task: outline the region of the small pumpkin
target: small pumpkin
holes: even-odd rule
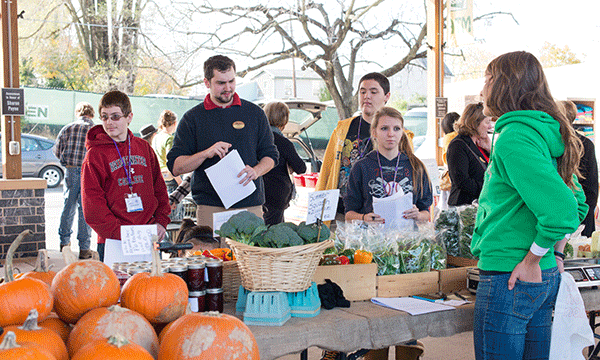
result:
[[[25,230],[18,235],[9,248],[7,252],[5,266],[5,283],[0,283],[0,326],[16,325],[21,324],[26,320],[31,309],[37,309],[40,321],[45,319],[51,311],[53,306],[53,297],[47,284],[40,280],[27,277],[15,280],[13,274],[13,257],[15,252],[25,237],[33,234],[32,230]]]
[[[52,313],[43,321],[39,322],[39,326],[45,328],[50,329],[56,332],[66,344],[70,333],[72,329],[71,325],[66,323],[60,319],[56,313]]]
[[[72,360],[120,360],[124,359],[147,360],[154,360],[154,358],[141,346],[129,341],[122,336],[118,334],[109,336],[107,339],[102,339],[93,341],[82,348],[72,358]]]
[[[106,307],[117,304],[120,293],[120,284],[114,272],[108,266],[101,262],[96,260],[76,261],[73,255],[66,246],[63,251],[67,266],[57,273],[52,282],[51,291],[54,296],[55,302],[54,309],[60,319],[68,323],[73,324],[77,322],[87,311],[100,307]]]
[[[260,360],[258,346],[253,335],[247,326],[240,320],[233,316],[216,312],[208,312],[204,313],[195,313],[184,315],[170,325],[161,342],[158,360],[210,360],[214,359],[227,360]]]
[[[117,305],[114,305],[109,307],[97,308],[86,313],[77,323],[70,334],[67,345],[70,356],[74,356],[81,349],[88,344],[97,340],[105,340],[111,335],[118,333],[130,341],[141,346],[155,358],[158,353],[158,338],[151,324],[140,314],[129,309],[123,308]]]
[[[50,270],[48,263],[48,254],[46,249],[42,249],[38,251],[35,268],[31,271],[15,275],[15,279],[26,277],[34,278],[40,280],[44,282],[50,287],[53,279],[57,272]]]
[[[153,324],[170,322],[178,318],[184,314],[188,303],[188,290],[186,282],[177,275],[168,273],[162,273],[158,251],[158,243],[154,241],[154,247],[152,251],[152,268],[151,273],[138,273],[129,278],[122,288],[121,299],[121,306],[131,309],[141,314]]]
[[[68,360],[69,358],[65,344],[58,334],[57,334],[52,330],[44,328],[38,326],[38,315],[37,310],[33,309],[30,312],[28,317],[22,326],[9,326],[4,330],[7,332],[13,332],[19,340],[20,343],[34,343],[49,351],[57,360]]]
[[[16,340],[16,336],[14,332],[10,331],[5,334],[5,335],[0,345],[0,360],[56,360],[56,358],[49,352],[36,344],[18,344]]]

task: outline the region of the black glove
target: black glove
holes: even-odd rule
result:
[[[333,282],[329,279],[325,279],[325,284],[318,285],[318,289],[319,295],[321,302],[322,307],[328,310],[337,307],[350,307],[350,302],[345,298],[343,294],[343,290],[337,284]]]

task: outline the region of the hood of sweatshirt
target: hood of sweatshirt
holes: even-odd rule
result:
[[[114,146],[113,140],[105,131],[101,125],[96,125],[89,130],[86,136],[86,149],[89,150],[94,147],[101,146],[105,146],[107,145]],[[127,129],[129,138],[134,136],[131,130]]]
[[[523,127],[532,129],[540,135],[547,145],[551,155],[554,159],[560,157],[564,152],[564,146],[560,132],[560,126],[559,122],[546,113],[541,111],[531,110],[523,110],[506,113],[497,120],[495,127],[495,132],[500,135],[505,130],[512,128],[516,125],[525,131]]]

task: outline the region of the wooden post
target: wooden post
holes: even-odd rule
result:
[[[2,88],[19,88],[19,71],[17,11],[17,0],[1,0],[1,7],[0,11],[1,21],[2,53],[1,63],[2,65]],[[16,155],[9,155],[9,142],[13,140],[21,143],[20,116],[2,116],[1,128],[2,134],[2,159],[3,177],[6,179],[21,179],[22,174],[21,159],[21,151]]]
[[[428,83],[427,87],[428,121],[428,136],[434,136],[435,142],[436,158],[438,165],[442,165],[441,148],[438,141],[441,137],[441,128],[440,123],[441,119],[436,118],[435,109],[435,97],[443,97],[444,70],[443,51],[443,32],[444,28],[443,5],[443,0],[427,0],[427,43],[429,46],[427,53],[427,63]]]

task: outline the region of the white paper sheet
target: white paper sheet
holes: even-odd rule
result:
[[[412,315],[418,315],[432,312],[454,310],[454,307],[428,301],[416,299],[411,297],[399,297],[395,298],[372,298],[371,301],[375,304],[386,307],[407,312]]]
[[[256,189],[255,185],[252,181],[245,186],[239,183],[241,179],[236,176],[243,170],[245,166],[237,150],[232,150],[216,164],[204,170],[205,171],[213,187],[223,203],[224,207],[227,209],[236,203],[252,194]]]
[[[213,235],[214,237],[219,236],[215,231],[220,229],[221,226],[231,218],[231,216],[243,211],[248,211],[244,209],[237,209],[235,210],[225,211],[221,212],[213,213],[213,228],[214,230]]]
[[[322,221],[327,221],[334,220],[336,215],[339,198],[339,189],[316,191],[309,193],[308,200],[306,224],[312,224],[316,222],[318,218],[321,218],[321,214],[323,210],[323,203],[325,200],[325,209],[324,209]]]
[[[152,236],[158,235],[158,229],[156,224],[150,225],[125,225],[121,226],[121,238],[122,250],[124,255],[136,255],[151,254],[152,250]]]
[[[373,198],[373,212],[385,219],[385,227],[388,228],[407,229],[412,230],[415,224],[413,219],[407,219],[403,217],[403,212],[413,207],[413,203],[412,198],[413,196],[411,192],[404,194],[398,192],[388,197],[382,198]]]
[[[112,268],[113,263],[118,262],[150,261],[152,260],[152,254],[136,255],[124,255],[122,249],[122,244],[120,240],[106,239],[105,245],[104,258],[104,263],[108,266]]]

